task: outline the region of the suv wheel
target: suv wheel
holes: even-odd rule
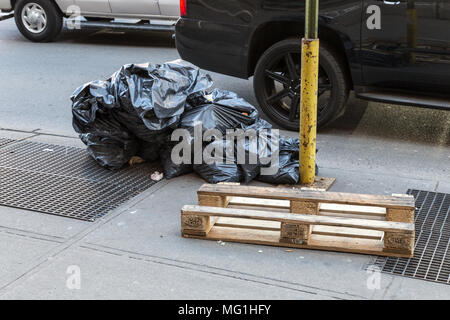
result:
[[[21,33],[28,39],[35,42],[48,42],[53,40],[59,33],[62,27],[62,16],[52,1],[44,0],[18,0],[14,8],[16,25]]]
[[[256,97],[261,108],[265,114],[281,127],[290,130],[299,130],[300,96],[301,44],[300,39],[288,39],[279,42],[268,49],[262,56],[257,64],[254,76],[254,88]],[[323,127],[341,113],[347,101],[349,90],[349,86],[345,70],[339,56],[325,45],[321,43],[319,59],[319,81],[317,126]]]

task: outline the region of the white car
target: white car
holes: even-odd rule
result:
[[[89,21],[97,21],[106,22],[116,19],[137,19],[147,21],[155,19],[160,20],[172,20],[175,22],[179,16],[180,0],[0,0],[0,10],[3,12],[9,12],[14,11],[14,15],[17,27],[23,35],[31,41],[40,42],[52,41],[59,33],[63,25],[63,17],[83,16]]]

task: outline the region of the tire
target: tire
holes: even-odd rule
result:
[[[257,64],[254,75],[254,89],[257,100],[263,112],[272,120],[281,127],[289,130],[298,131],[300,126],[299,114],[300,110],[300,80],[301,58],[301,40],[292,38],[281,41],[273,45],[262,55]],[[321,43],[319,58],[319,87],[317,124],[319,128],[324,127],[338,116],[345,106],[349,93],[349,79],[344,67],[344,63],[340,56],[323,43]]]
[[[18,0],[14,8],[16,25],[24,37],[34,42],[49,42],[55,39],[62,29],[63,18],[53,1],[45,0]]]

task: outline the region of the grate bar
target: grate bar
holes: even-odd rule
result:
[[[0,148],[1,148],[15,142],[15,140],[10,139],[0,138]]]
[[[387,273],[446,284],[450,284],[450,253],[449,249],[450,243],[450,194],[432,192],[417,190],[408,190],[407,193],[413,195],[416,200],[415,223],[416,228],[415,257],[410,259],[390,257],[375,257],[370,265],[376,265],[382,272]]]
[[[142,164],[116,171],[107,170],[99,166],[88,154],[84,149],[24,141],[16,144],[5,143],[0,149],[0,174],[1,178],[0,191],[0,205],[12,207],[89,221],[94,221],[155,184],[150,177],[153,172],[159,168],[154,164]]]

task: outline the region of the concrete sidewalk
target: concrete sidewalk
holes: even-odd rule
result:
[[[196,203],[196,191],[205,181],[193,174],[168,181],[164,180],[103,218],[92,223],[4,207],[0,208],[0,299],[248,299],[450,299],[450,288],[446,285],[382,274],[380,288],[374,289],[367,285],[372,275],[364,269],[371,260],[371,256],[304,250],[293,250],[289,252],[282,248],[228,243],[221,245],[216,242],[186,239],[180,237],[180,210],[183,205]],[[439,164],[449,162],[449,148],[426,145],[412,145],[407,142],[371,140],[367,137],[353,136],[343,140],[331,133],[319,135],[320,152],[319,163],[321,175],[336,177],[337,181],[332,190],[338,191],[382,194],[403,193],[409,188],[450,193],[450,172]],[[75,146],[80,146],[80,142],[73,138],[0,130],[2,137]],[[80,271],[80,289],[75,288],[73,274]],[[382,151],[398,149],[397,153]]]

